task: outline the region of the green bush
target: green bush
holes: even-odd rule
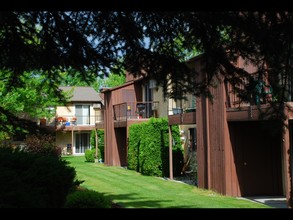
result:
[[[130,126],[129,131],[128,159],[128,168],[140,172],[145,175],[162,176],[169,176],[169,143],[168,120],[164,118],[152,118],[147,122],[139,124],[134,124]],[[172,148],[173,152],[173,161],[174,175],[180,175],[181,170],[183,165],[183,151],[180,143],[179,126],[172,126],[173,146]]]
[[[44,155],[22,151],[18,149],[4,148],[0,148],[0,207],[5,208],[60,208],[64,206],[67,196],[76,185],[75,176],[76,178],[76,170],[72,167],[68,166],[68,162],[59,157],[48,155]]]
[[[141,135],[140,133],[142,129],[142,125],[140,124],[132,124],[129,130],[129,135],[128,154],[128,169],[134,170],[138,172],[140,172],[139,163],[139,154],[140,147]]]
[[[86,190],[77,190],[71,193],[67,196],[67,199],[64,207],[67,208],[111,208],[111,201],[106,197],[104,195],[93,190],[89,190],[85,189]]]
[[[94,149],[90,150],[88,148],[85,152],[85,157],[87,162],[95,162],[95,156],[96,150]]]

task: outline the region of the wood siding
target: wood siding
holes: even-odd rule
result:
[[[292,189],[292,182],[290,172],[290,156],[292,141],[289,136],[293,134],[293,125],[289,130],[287,126],[283,127],[277,124],[268,117],[260,118],[261,112],[268,112],[269,109],[267,103],[260,106],[252,106],[248,103],[242,103],[232,91],[231,86],[223,83],[223,81],[216,80],[214,83],[217,87],[210,88],[212,101],[203,95],[197,97],[196,106],[197,146],[198,176],[198,186],[201,188],[211,189],[223,194],[233,196],[258,195],[286,195],[288,202],[290,198],[290,193]],[[182,120],[180,115],[172,115],[168,124],[181,124]],[[250,72],[255,71],[255,67],[245,66],[243,60],[240,59],[238,65],[245,68]],[[197,76],[197,81],[203,81],[205,76],[203,72]],[[277,128],[275,134],[268,135],[268,130],[273,127]],[[292,111],[285,111],[290,121],[293,119],[293,115]],[[194,65],[196,70],[200,70],[199,65],[199,59]],[[293,103],[287,103],[287,109],[293,109]],[[265,128],[269,128],[263,130],[263,123]],[[250,178],[252,184],[248,183]]]
[[[189,112],[187,113],[171,115],[168,116],[168,121],[169,125],[181,125],[192,124],[196,124],[196,112]]]
[[[226,194],[226,186],[235,188],[233,178],[235,175],[235,169],[233,169],[233,156],[229,148],[229,139],[227,122],[226,117],[225,98],[225,90],[223,84],[219,80],[217,88],[211,88],[211,92],[214,100],[209,100],[206,96],[201,96],[197,101],[197,107],[196,114],[197,122],[198,160],[198,164],[199,186],[209,189],[213,189],[222,194]],[[230,195],[234,190],[228,190]],[[230,171],[226,173],[226,169]],[[227,180],[229,184],[225,184]]]
[[[104,115],[105,135],[105,164],[111,166],[127,166],[127,151],[128,129],[129,125],[134,123],[128,120],[115,121],[115,115],[113,106],[119,104],[129,102],[137,102],[142,101],[141,83],[140,82],[134,83],[136,82],[126,84],[125,86],[121,86],[116,89],[111,89],[103,91],[104,97],[105,111]],[[140,121],[134,120],[139,123],[145,120],[140,119]]]

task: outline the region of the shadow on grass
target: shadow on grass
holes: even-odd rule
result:
[[[170,200],[165,200],[163,199],[159,200],[155,200],[147,198],[138,197],[136,193],[130,194],[112,194],[102,193],[104,196],[109,198],[114,204],[113,203],[113,208],[144,208],[142,209],[149,208],[190,208],[190,206],[187,206],[183,204],[178,206],[179,205],[171,205],[169,206],[164,203],[172,203],[172,201]]]

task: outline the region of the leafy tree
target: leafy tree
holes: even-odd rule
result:
[[[22,87],[21,75],[26,71],[42,70],[41,73],[46,79],[52,89],[58,91],[57,86],[62,79],[61,72],[67,71],[72,78],[78,78],[82,81],[87,82],[95,81],[97,77],[117,72],[123,68],[136,76],[146,71],[150,77],[156,79],[158,85],[163,87],[166,96],[177,99],[181,98],[182,94],[188,92],[198,95],[204,92],[208,92],[207,87],[215,75],[219,74],[224,76],[226,81],[230,82],[238,93],[242,83],[247,82],[248,75],[246,71],[237,67],[234,61],[241,55],[248,62],[258,67],[256,74],[262,75],[267,72],[278,103],[289,100],[289,89],[286,85],[292,82],[292,63],[293,13],[284,11],[274,12],[261,11],[257,12],[236,11],[208,12],[187,11],[183,12],[152,12],[128,11],[76,11],[72,12],[56,11],[35,11],[31,12],[21,11],[16,12],[10,11],[0,13],[0,65],[2,74],[1,78],[5,78],[7,92],[16,87]],[[204,52],[203,58],[206,64],[207,80],[203,82],[195,81],[195,70],[187,66],[185,62],[185,55],[191,53],[195,50]],[[0,107],[0,114],[10,117],[9,112]]]
[[[44,76],[37,73],[31,72],[25,72],[19,79],[22,83],[22,87],[14,87],[9,90],[6,79],[0,81],[0,93],[1,97],[0,102],[0,109],[5,112],[9,112],[12,118],[7,117],[5,114],[0,114],[0,118],[1,122],[0,127],[1,134],[0,139],[1,140],[9,138],[9,133],[18,133],[28,131],[34,133],[38,131],[46,131],[39,128],[36,124],[28,123],[24,119],[36,120],[42,117],[53,117],[55,113],[54,110],[57,105],[62,101],[58,98],[55,93],[57,93],[49,87]],[[70,96],[64,93],[63,101]],[[6,75],[0,72],[1,76]]]
[[[112,87],[122,85],[126,80],[125,72],[122,69],[119,74],[111,73],[109,73],[107,77],[104,77],[98,76],[96,80],[89,82],[82,81],[80,78],[74,77],[69,74],[66,72],[61,73],[63,79],[61,80],[60,84],[64,86],[92,86],[95,90],[99,92],[99,90],[103,87]]]
[[[94,86],[98,92],[100,88],[105,87],[113,87],[121,85],[126,82],[125,72],[118,74],[110,73],[108,77],[104,78],[98,78],[97,82]]]

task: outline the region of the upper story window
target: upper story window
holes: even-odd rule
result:
[[[77,124],[88,125],[90,124],[90,105],[75,105],[75,115],[77,120]]]

